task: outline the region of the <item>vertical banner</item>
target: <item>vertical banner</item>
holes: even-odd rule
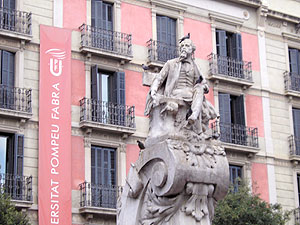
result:
[[[39,224],[44,225],[56,224],[67,225],[71,225],[71,134],[71,31],[59,28],[40,25],[40,77],[39,100],[39,152],[38,185],[38,200]]]

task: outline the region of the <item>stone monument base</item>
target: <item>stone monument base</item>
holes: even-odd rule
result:
[[[139,159],[131,166],[121,198],[118,207],[118,225],[181,225],[185,224],[192,225],[210,225],[213,217],[215,203],[226,195],[229,184],[229,173],[228,162],[226,158],[224,149],[218,140],[204,140],[195,142],[187,141],[182,138],[173,136],[152,145],[155,141],[148,142],[148,146],[140,152]]]

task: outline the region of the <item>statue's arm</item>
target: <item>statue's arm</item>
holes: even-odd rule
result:
[[[156,95],[159,88],[166,78],[169,71],[169,63],[167,62],[164,66],[160,72],[161,73],[156,74],[149,91],[146,100],[146,105],[144,113],[146,116],[149,115],[150,111],[151,111],[152,107],[159,105],[159,100]]]
[[[161,71],[156,75],[151,86],[150,91],[151,97],[154,97],[156,94],[158,90],[161,85],[165,80],[168,74],[169,70],[169,64],[167,61],[163,67]]]

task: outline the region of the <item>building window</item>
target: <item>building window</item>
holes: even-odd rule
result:
[[[243,60],[242,53],[242,42],[241,35],[237,33],[234,33],[228,32],[224,30],[218,30],[217,28],[216,33],[216,45],[217,49],[218,67],[218,73],[221,74],[235,77],[240,78],[245,78],[244,64],[242,60]]]
[[[15,10],[15,0],[2,0],[1,2],[0,0],[0,4],[1,8],[3,8],[11,10]]]
[[[160,61],[164,62],[170,59],[177,57],[178,53],[177,54],[176,39],[176,21],[175,19],[164,16],[157,15],[156,17],[157,29],[157,53],[158,61]]]
[[[233,192],[237,192],[238,191],[238,187],[240,183],[239,183],[237,179],[239,178],[242,179],[242,168],[241,166],[229,165],[230,181],[230,182],[233,186]]]
[[[0,185],[4,187],[4,191],[10,194],[12,199],[16,199],[25,200],[23,194],[24,189],[25,185],[25,181],[23,178],[23,170],[24,140],[24,136],[18,134],[0,133]]]
[[[92,46],[98,48],[111,51],[114,51],[114,42],[113,21],[113,4],[101,1],[102,0],[92,0],[92,17],[91,21],[92,29]]]
[[[300,75],[300,50],[291,48],[289,48],[289,66],[291,75]]]
[[[16,16],[15,9],[15,0],[2,0],[4,1],[0,1],[1,13],[1,28],[8,30],[15,30],[16,21],[15,21],[17,14]]]
[[[236,96],[225,93],[219,93],[219,103],[220,123],[220,127],[221,139],[222,141],[235,144],[246,145],[247,138],[246,137],[245,121],[244,110],[244,100],[243,96]]]
[[[112,31],[113,29],[113,4],[104,2],[100,0],[92,0],[92,18],[91,25],[94,27],[100,28],[105,30],[109,30]]]
[[[116,149],[96,146],[92,146],[91,151],[91,184],[92,202],[92,206],[98,207],[111,208],[115,208],[116,206],[117,191],[116,182]]]
[[[294,136],[295,150],[294,148],[296,155],[300,155],[300,109],[293,108],[292,110],[293,114],[293,118],[294,132]]]
[[[15,74],[14,70],[15,58],[15,54],[11,52],[0,50],[1,62],[0,93],[0,106],[1,108],[5,108],[14,109],[14,97],[15,99],[14,92]]]
[[[300,207],[300,174],[297,174],[297,185],[298,197],[298,201]]]
[[[228,57],[232,58],[239,61],[242,61],[242,46],[241,35],[237,33],[234,33],[228,32],[224,30],[216,30],[216,38],[217,54],[221,56]]]
[[[91,86],[92,110],[92,120],[98,122],[119,125],[124,125],[126,117],[125,96],[125,72],[111,72],[98,69],[96,65],[92,67],[91,82]]]
[[[0,133],[0,168],[1,174],[12,174],[22,176],[23,174],[23,143],[24,139],[23,135],[14,134],[10,134]]]

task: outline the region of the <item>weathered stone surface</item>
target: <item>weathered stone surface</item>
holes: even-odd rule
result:
[[[139,158],[131,167],[118,207],[118,225],[173,225],[177,224],[202,225],[210,225],[213,217],[215,203],[226,195],[229,184],[229,167],[225,152],[218,139],[219,133],[213,133],[209,126],[209,120],[218,119],[218,115],[213,107],[204,96],[209,90],[207,83],[192,57],[195,47],[188,37],[180,43],[180,57],[167,62],[159,74],[156,74],[150,89],[147,99],[145,114],[149,116],[149,133],[145,143],[146,148],[141,150]]]

